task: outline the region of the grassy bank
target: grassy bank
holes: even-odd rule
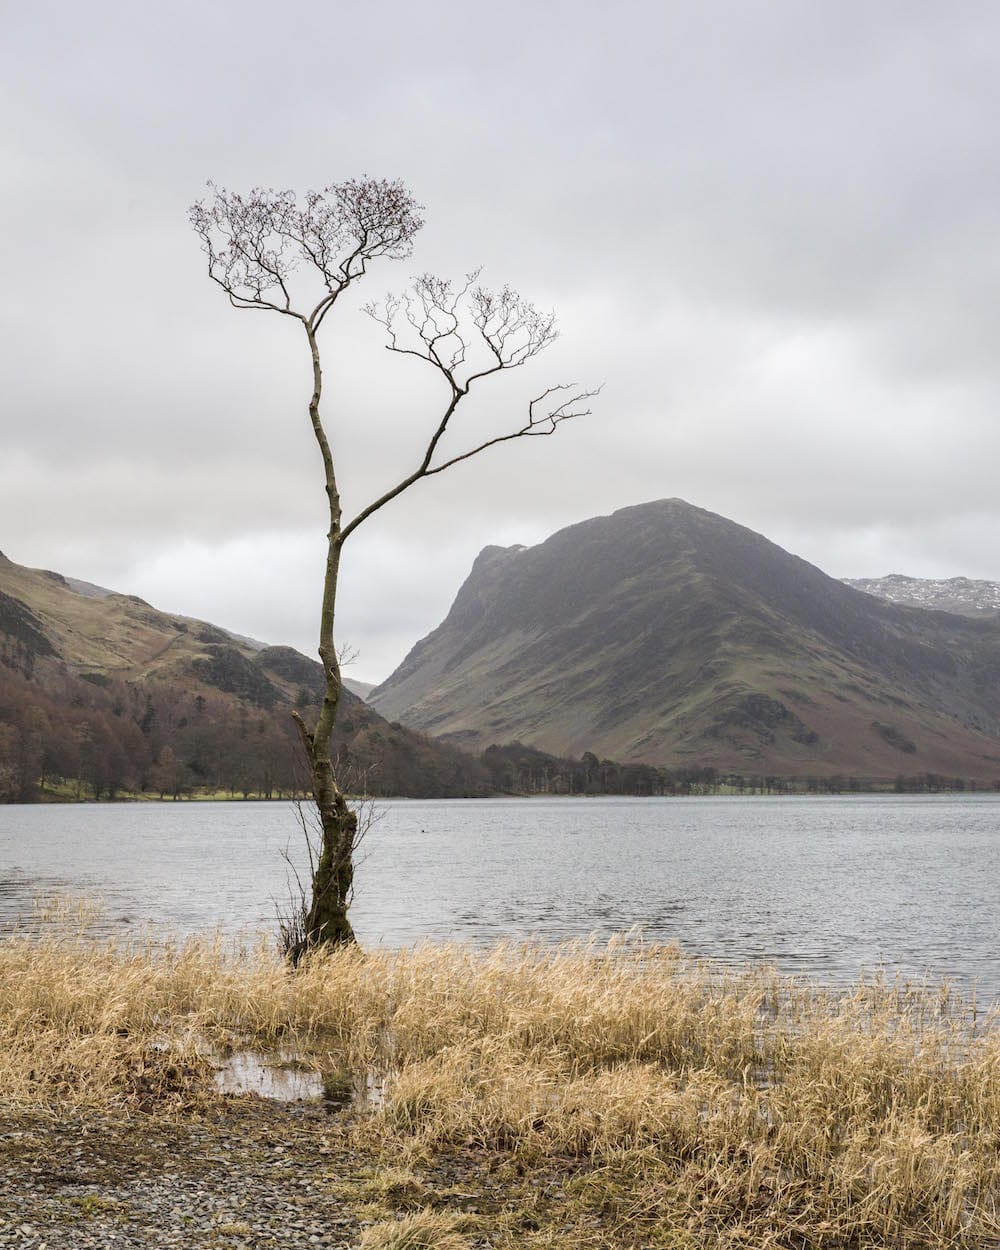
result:
[[[686,960],[675,950],[622,941],[609,947],[421,948],[406,953],[342,951],[321,955],[291,976],[272,951],[199,943],[161,950],[25,937],[0,944],[0,1094],[3,1112],[68,1119],[120,1108],[140,1124],[214,1117],[224,1104],[213,1080],[218,1057],[236,1047],[272,1053],[324,1072],[328,1089],[368,1092],[339,1116],[353,1162],[324,1181],[368,1222],[365,1247],[622,1247],[988,1246],[1000,1235],[1000,1037],[942,987],[908,987],[877,980],[841,995],[783,980],[764,967],[736,974]]]

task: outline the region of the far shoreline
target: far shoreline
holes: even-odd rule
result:
[[[656,794],[497,792],[485,795],[446,795],[354,794],[349,796],[352,802],[425,802],[444,803],[493,802],[499,800],[541,801],[554,800],[581,801],[615,799],[645,801],[687,799],[812,799],[839,798],[967,796],[1000,797],[1000,788],[974,785],[902,788],[886,782],[874,782],[854,787],[814,789],[796,786],[788,781],[780,787],[737,790],[723,787]],[[150,805],[237,803],[242,804],[311,804],[310,795],[246,795],[218,793],[191,793],[172,796],[132,793],[106,797],[83,796],[79,797],[43,792],[35,800],[0,803],[0,808]]]

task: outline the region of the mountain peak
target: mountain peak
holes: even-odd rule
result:
[[[694,764],[788,775],[890,775],[920,767],[960,775],[1000,775],[1000,695],[982,673],[1000,673],[1000,630],[879,600],[841,583],[753,531],[678,498],[634,505],[566,527],[530,549],[488,548],[481,552],[442,624],[413,648],[400,668],[370,696],[372,705],[391,719],[477,747],[518,740],[560,756],[592,751],[607,758],[656,764]]]

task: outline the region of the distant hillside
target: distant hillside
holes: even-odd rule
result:
[[[204,622],[160,611],[137,597],[117,594],[46,571],[25,568],[0,555],[0,799],[25,801],[50,792],[68,797],[109,796],[125,791],[181,793],[192,788],[269,795],[293,792],[301,783],[299,752],[291,715],[294,706],[308,715],[320,700],[324,682],[320,664],[287,647],[267,647]],[[483,794],[490,788],[483,766],[454,749],[387,722],[349,691],[345,691],[333,746],[342,771],[353,786],[378,794],[433,796]]]
[[[802,778],[852,774],[871,779],[932,772],[991,783],[1000,776],[1000,624],[892,605],[843,584],[742,526],[675,499],[630,508],[569,527],[532,549],[488,547],[480,554],[443,624],[415,646],[400,667],[369,698],[381,714],[472,749],[515,740],[562,757],[588,751],[613,760],[677,767],[697,765]]]
[[[846,585],[890,602],[933,610],[941,610],[972,617],[1000,615],[1000,583],[959,577],[947,579],[922,579],[896,574],[892,574],[882,578],[842,579]]]

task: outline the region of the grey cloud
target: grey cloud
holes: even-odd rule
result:
[[[340,4],[139,6],[101,1],[23,6],[6,14],[0,104],[15,122],[3,144],[7,190],[0,214],[6,249],[0,370],[0,549],[250,632],[311,646],[323,499],[302,401],[308,382],[301,345],[279,320],[232,312],[210,283],[184,213],[209,176],[226,185],[310,186],[358,173],[404,177],[427,206],[428,222],[411,263],[373,271],[366,296],[378,295],[425,267],[458,275],[475,265],[559,310],[565,335],[536,373],[490,393],[457,437],[513,420],[537,383],[570,378],[606,382],[594,416],[532,447],[517,446],[425,486],[387,510],[358,540],[345,575],[342,623],[378,678],[441,614],[483,542],[536,541],[559,525],[644,499],[676,494],[750,524],[837,573],[919,572],[995,576],[1000,507],[992,479],[1000,385],[996,313],[1000,14],[992,4],[725,2],[471,6],[443,0],[429,6]],[[431,381],[385,357],[375,328],[347,308],[328,339],[327,392],[348,507],[356,507],[411,465],[437,401]],[[274,594],[260,595],[262,565]]]

